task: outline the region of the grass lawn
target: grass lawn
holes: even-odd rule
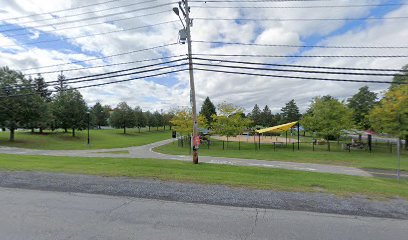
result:
[[[199,154],[206,156],[212,156],[238,158],[284,161],[306,163],[314,163],[347,166],[361,168],[386,169],[395,170],[397,165],[397,157],[394,149],[393,154],[387,150],[388,148],[383,146],[379,146],[371,153],[360,150],[353,150],[350,152],[342,150],[336,143],[332,143],[331,148],[331,152],[327,151],[327,146],[315,146],[315,152],[310,144],[301,144],[300,151],[297,151],[297,144],[293,152],[291,144],[287,147],[283,146],[275,146],[275,151],[272,144],[265,145],[261,145],[261,150],[255,150],[255,145],[251,143],[240,143],[240,150],[237,142],[229,142],[228,145],[224,142],[224,151],[220,141],[212,141],[209,150],[206,144],[200,147]],[[161,153],[176,155],[185,155],[189,154],[189,149],[186,143],[183,148],[176,142],[153,149]],[[404,150],[401,160],[401,169],[408,171],[408,154]],[[380,151],[380,147],[383,148],[384,151]]]
[[[28,156],[0,154],[0,171],[36,171],[109,176],[122,176],[134,178],[149,178],[174,181],[210,184],[219,184],[238,187],[284,191],[291,191],[312,192],[321,191],[343,196],[349,196],[355,194],[362,194],[374,198],[389,198],[400,197],[408,200],[408,181],[404,180],[398,181],[390,179],[383,179],[342,175],[263,168],[230,166],[226,165],[204,164],[194,165],[188,162],[147,159],[119,159],[64,157],[38,156]]]
[[[57,150],[74,150],[97,149],[105,149],[118,148],[143,145],[171,138],[171,131],[156,130],[156,128],[152,129],[150,133],[147,129],[142,129],[140,134],[137,129],[127,129],[127,134],[123,135],[123,129],[95,130],[91,130],[90,133],[91,145],[87,146],[87,131],[77,131],[76,137],[72,137],[71,132],[64,133],[60,130],[55,132],[47,131],[43,134],[35,133],[34,134],[29,131],[16,131],[15,142],[8,142],[9,132],[0,132],[0,146],[6,146],[26,148],[36,149]]]

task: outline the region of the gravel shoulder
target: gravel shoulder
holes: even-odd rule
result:
[[[192,203],[200,203],[216,205],[271,209],[277,209],[326,213],[387,218],[408,219],[408,201],[401,199],[394,199],[386,201],[372,200],[359,196],[344,198],[322,193],[302,193],[269,191],[234,188],[216,185],[205,185],[188,183],[168,182],[145,179],[137,179],[110,177],[32,172],[0,172],[0,187],[29,189],[64,192],[73,192],[133,197]]]

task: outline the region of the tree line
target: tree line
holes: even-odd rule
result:
[[[127,103],[123,102],[113,109],[109,105],[103,106],[98,102],[93,107],[88,107],[82,95],[78,90],[70,88],[66,83],[66,78],[62,73],[58,75],[57,86],[52,91],[40,74],[34,78],[30,77],[26,77],[20,72],[12,70],[7,67],[0,68],[0,69],[0,127],[4,130],[7,128],[10,132],[9,141],[15,141],[15,129],[29,129],[33,132],[37,129],[41,134],[46,129],[54,130],[59,129],[64,129],[66,133],[70,128],[72,131],[72,135],[74,138],[77,130],[82,130],[87,128],[89,123],[91,127],[101,128],[103,126],[111,126],[117,128],[123,128],[126,134],[126,128],[138,128],[149,127],[149,132],[151,127],[163,127],[171,125],[170,120],[173,116],[172,113],[163,113],[146,111],[144,113],[140,107],[131,108]]]

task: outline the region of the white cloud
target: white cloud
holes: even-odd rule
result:
[[[407,20],[395,20],[373,21],[363,27],[359,27],[331,36],[330,34],[344,26],[345,21],[285,21],[255,22],[209,21],[194,20],[192,31],[193,40],[239,42],[246,43],[302,45],[307,38],[312,36],[320,40],[320,45],[354,45],[359,46],[406,45],[408,30],[402,27]],[[249,109],[256,103],[262,106],[268,104],[273,111],[279,111],[282,106],[291,99],[295,99],[304,111],[313,96],[329,94],[344,99],[355,93],[364,84],[297,80],[280,78],[266,78],[195,71],[197,99],[199,106],[207,95],[215,102],[230,101]],[[0,34],[0,46],[15,45],[11,52],[0,49],[0,65],[7,65],[15,69],[23,69],[83,60],[97,56],[104,56],[146,48],[176,41],[181,24],[173,23],[159,26],[90,37],[68,40],[82,51],[61,49],[40,49],[44,44],[38,46],[20,47],[17,41]],[[139,105],[146,109],[157,110],[189,105],[189,81],[188,72],[176,73],[178,82],[169,87],[147,79],[95,88],[81,90],[89,104],[93,104],[99,100],[104,104],[116,105],[119,101],[125,101],[134,106]],[[30,29],[32,40],[44,40],[41,30],[59,37],[72,37],[126,29],[179,19],[171,11],[172,6],[132,13],[102,19]],[[277,9],[262,8],[241,10],[237,9],[220,9],[192,8],[192,17],[229,18],[356,18],[368,16],[371,7],[333,8]],[[379,68],[400,68],[406,63],[405,59],[352,59],[335,58],[281,59],[236,57],[235,60],[327,66]],[[51,11],[95,3],[98,1],[70,1],[54,0],[30,1],[6,1],[3,19]],[[242,45],[222,45],[214,46],[202,43],[193,43],[194,53],[231,54],[253,54],[276,55],[299,54],[300,48],[240,46]],[[56,13],[54,17],[60,17],[55,22],[100,16],[107,14],[170,2],[163,0],[142,5],[100,12],[96,11],[120,5],[130,4],[134,1],[124,0],[119,2],[80,9],[73,11]],[[164,51],[172,55],[185,54],[188,50],[185,44],[158,49],[89,62],[93,66],[109,63],[116,63],[161,57]],[[362,49],[322,49],[314,48],[303,54],[318,55],[358,55],[407,54],[407,50]],[[69,77],[74,77],[95,74],[148,64],[142,63],[82,70],[64,73]],[[297,6],[330,4],[335,5],[350,5],[350,1],[341,1],[326,3],[257,3],[256,6]],[[94,25],[90,24],[121,18],[162,11],[168,9],[168,14],[164,14],[133,18],[128,20]],[[408,8],[404,6],[392,12],[388,16],[408,16]],[[388,86],[370,84],[370,89],[380,92]],[[42,21],[37,23],[23,23],[24,27],[43,25],[51,21]],[[50,15],[25,18],[19,21],[47,19]],[[87,23],[91,25],[60,31],[51,31],[55,29],[80,26]],[[77,17],[61,18],[68,14],[77,14],[91,12]],[[45,75],[47,81],[56,80],[56,74]],[[63,68],[79,68],[82,64],[71,64]],[[358,4],[385,2],[384,1],[358,1]],[[344,78],[346,76],[316,75],[320,77]],[[40,71],[57,70],[61,68],[47,68]],[[243,3],[230,3],[229,5],[238,6]],[[364,77],[352,77],[360,79],[375,79]],[[218,61],[212,61],[213,64],[224,64]],[[290,75],[304,75],[291,72]]]

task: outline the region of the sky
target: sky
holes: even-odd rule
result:
[[[399,69],[408,63],[408,58],[354,58],[332,57],[319,58],[299,57],[321,55],[330,56],[353,55],[408,55],[408,48],[396,49],[375,48],[371,49],[321,48],[312,46],[407,46],[408,28],[408,16],[408,0],[353,0],[323,1],[271,1],[252,3],[236,2],[218,3],[189,1],[191,6],[193,54],[278,55],[283,57],[229,57],[203,56],[212,60],[198,61],[205,64],[220,65],[227,64],[221,60],[246,61],[274,64],[288,64],[333,67],[382,68]],[[144,62],[139,61],[187,54],[187,44],[177,44],[179,30],[183,28],[178,18],[171,9],[179,4],[173,1],[161,0],[152,1],[138,0],[0,0],[0,66],[7,66],[12,69],[22,71],[25,75],[34,77],[40,72],[46,81],[55,81],[60,70],[68,79],[181,59],[176,57]],[[305,111],[313,98],[317,96],[331,95],[341,100],[345,100],[357,92],[360,87],[368,85],[370,89],[380,95],[388,88],[389,84],[330,82],[285,78],[286,75],[328,78],[391,81],[392,76],[355,76],[324,74],[306,74],[290,72],[267,72],[283,76],[279,78],[260,77],[200,71],[194,71],[197,104],[199,108],[207,95],[216,104],[226,101],[243,107],[249,112],[256,103],[262,107],[268,105],[275,114],[291,99],[295,99],[301,111]],[[143,110],[166,111],[176,107],[190,106],[189,73],[184,71],[166,75],[89,88],[80,89],[86,101],[90,106],[98,102],[114,106],[123,101],[132,106],[141,106]],[[204,43],[197,41],[218,42],[293,45],[297,47],[248,46],[217,43]],[[100,80],[93,84],[138,77],[144,74]],[[238,19],[274,19],[270,21],[251,21]],[[92,84],[88,82],[70,85],[74,87]],[[258,70],[245,70],[252,73],[266,73]],[[327,18],[339,20],[306,20]],[[199,66],[203,68],[222,69],[217,67]],[[154,71],[162,74],[170,69]],[[187,68],[182,66],[171,70]],[[219,19],[207,20],[202,18]]]

